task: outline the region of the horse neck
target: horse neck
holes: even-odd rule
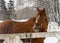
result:
[[[28,23],[33,24],[36,22],[32,19],[34,19],[34,17],[30,19],[26,22],[30,22]]]

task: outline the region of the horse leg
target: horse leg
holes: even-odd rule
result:
[[[44,39],[46,38],[34,38],[32,41],[32,43],[44,43]]]
[[[44,43],[45,38],[40,38],[39,41],[39,43]]]
[[[33,38],[35,39],[32,39],[32,43],[39,43],[37,38]]]
[[[30,39],[22,39],[23,43],[30,43]]]
[[[2,39],[0,39],[0,43],[3,43],[4,40]]]
[[[22,39],[23,43],[27,43],[26,39]]]

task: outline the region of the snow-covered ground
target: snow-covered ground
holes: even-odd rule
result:
[[[46,31],[51,32],[56,31],[60,31],[60,26],[58,26],[58,23],[54,22],[49,22],[48,26],[48,30]],[[57,43],[58,41],[59,40],[55,37],[47,37],[44,42],[45,43]],[[24,22],[28,20],[29,19],[17,20],[12,19],[13,21]],[[0,21],[0,23],[2,22],[4,21]]]
[[[60,31],[59,27],[57,22],[49,22],[48,26],[48,30],[46,31],[50,32],[55,31]]]
[[[56,31],[60,31],[60,29],[57,22],[49,22],[48,26],[48,30],[46,31],[51,32]],[[48,37],[46,38],[44,43],[57,43],[58,41],[57,37]]]

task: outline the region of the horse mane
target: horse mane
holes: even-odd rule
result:
[[[35,21],[35,17],[30,18],[27,22],[32,21],[34,22]]]

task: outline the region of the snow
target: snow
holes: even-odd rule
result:
[[[28,19],[16,20],[12,19],[12,21],[23,22],[25,22],[29,20],[30,19]]]
[[[60,31],[59,27],[60,28],[58,25],[58,23],[56,22],[49,22],[48,26],[48,30],[46,31],[51,32],[56,31]],[[57,43],[58,41],[58,37],[47,37],[44,42],[45,43]]]
[[[47,37],[44,42],[45,43],[57,43],[58,41],[59,40],[55,37]]]
[[[3,22],[1,19],[0,23]]]
[[[54,31],[58,31],[58,23],[56,22],[49,22],[48,26],[48,30],[46,31],[50,32]]]
[[[30,19],[26,19],[18,20],[12,19],[12,21],[21,22],[25,22],[29,20]],[[2,20],[1,20],[0,23],[4,21]]]

